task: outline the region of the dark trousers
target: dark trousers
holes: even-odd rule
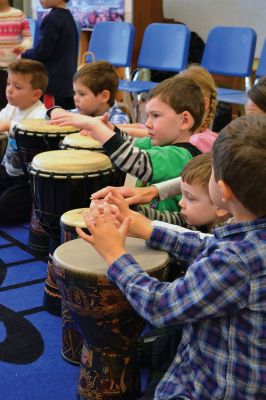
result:
[[[32,206],[32,199],[30,187],[28,180],[24,175],[16,177],[11,176],[7,174],[5,167],[1,165],[0,168],[0,224],[11,224],[28,222],[30,218]]]
[[[70,110],[76,107],[75,106],[75,105],[73,97],[68,97],[54,96],[49,94],[45,94],[42,100],[47,109],[51,108],[55,106],[59,106],[66,110]]]
[[[6,69],[1,67],[0,68],[0,110],[4,108],[7,104],[6,91],[7,82],[7,78],[8,74]]]

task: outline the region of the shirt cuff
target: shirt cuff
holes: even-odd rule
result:
[[[106,150],[107,154],[111,154],[115,152],[125,141],[121,136],[120,133],[118,133],[114,130],[116,133],[108,140],[103,144],[103,148]]]
[[[110,281],[117,284],[121,289],[121,287],[125,287],[127,282],[131,279],[131,277],[144,271],[142,269],[137,263],[133,256],[127,253],[118,258],[115,262],[110,265],[107,271],[107,276]]]
[[[51,113],[54,109],[59,108],[63,108],[59,106],[54,106],[50,108],[46,111],[45,119],[50,120],[51,118]]]

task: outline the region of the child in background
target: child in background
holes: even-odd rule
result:
[[[204,96],[205,108],[205,112],[201,126],[191,135],[190,142],[200,149],[202,153],[211,151],[213,144],[217,137],[217,133],[213,132],[210,128],[212,125],[215,116],[216,108],[216,104],[217,92],[215,83],[213,78],[211,74],[204,68],[198,65],[191,65],[179,75],[184,77],[189,78],[196,82],[200,87],[202,91]]]
[[[76,109],[72,111],[78,113],[85,115],[92,116],[100,116],[108,112],[108,120],[114,124],[122,124],[130,122],[130,116],[119,107],[115,100],[118,88],[119,79],[114,67],[109,62],[103,61],[96,61],[86,64],[78,69],[74,76],[73,80],[74,98]],[[60,114],[64,114],[65,110],[57,106],[48,110],[47,114],[49,118]]]
[[[247,93],[248,98],[247,102],[245,106],[245,111],[246,115],[265,115],[266,113],[266,76],[260,78]]]
[[[19,60],[10,64],[8,68],[8,77],[6,93],[8,104],[0,113],[0,131],[5,131],[9,133],[9,139],[4,159],[0,168],[0,223],[15,223],[24,222],[29,219],[32,207],[32,198],[29,183],[23,172],[20,161],[15,139],[13,133],[13,129],[16,124],[24,119],[39,118],[44,118],[46,113],[46,109],[40,99],[46,89],[48,82],[48,75],[46,69],[40,62],[31,60]]]
[[[139,315],[155,326],[183,325],[183,332],[176,356],[168,370],[155,389],[148,395],[144,394],[143,399],[202,399],[206,400],[243,399],[265,399],[266,383],[264,377],[266,353],[265,344],[265,329],[266,323],[265,300],[266,248],[266,187],[262,183],[266,181],[266,143],[265,139],[266,121],[265,116],[245,116],[233,121],[221,131],[213,147],[213,169],[209,184],[210,197],[215,206],[224,208],[233,216],[234,222],[214,230],[214,237],[203,237],[197,232],[178,233],[161,227],[153,229],[145,224],[126,218],[118,229],[115,223],[109,206],[104,206],[104,219],[97,209],[93,210],[94,223],[90,222],[89,216],[85,214],[85,221],[91,236],[77,228],[78,234],[95,248],[109,266],[107,273],[109,280],[117,285]],[[184,260],[190,265],[185,276],[172,282],[161,282],[145,273],[132,256],[126,252],[124,242],[127,233],[145,239],[148,246],[170,252],[175,258]]]
[[[0,110],[6,106],[7,102],[5,93],[7,80],[7,68],[10,63],[15,61],[18,55],[32,46],[32,40],[29,23],[24,13],[20,10],[12,7],[9,0],[1,0],[0,3]]]
[[[74,108],[72,81],[77,66],[78,46],[78,34],[75,21],[70,11],[66,7],[67,0],[41,0],[40,2],[43,8],[52,8],[50,12],[44,17],[41,24],[36,45],[22,54],[21,57],[36,60],[42,62],[48,71],[49,81],[44,98],[44,103],[48,109],[56,104],[66,109],[70,109]]]
[[[70,124],[87,130],[92,137],[102,143],[105,150],[117,167],[140,179],[143,185],[149,185],[156,182],[160,182],[180,175],[181,171],[188,161],[200,152],[195,146],[189,143],[192,133],[200,126],[204,112],[204,99],[199,86],[190,79],[175,77],[161,82],[149,92],[146,107],[148,118],[146,124],[150,137],[137,139],[135,141],[119,129],[113,126],[107,126],[102,120],[70,113],[53,117],[53,124],[66,125]],[[178,198],[171,198],[154,205],[157,209],[175,211],[179,209]]]

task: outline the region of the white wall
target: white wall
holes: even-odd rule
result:
[[[218,25],[247,26],[251,27],[256,31],[257,35],[256,57],[259,57],[262,45],[266,36],[266,0],[164,0],[164,16],[167,18],[173,18],[178,21],[186,23],[190,30],[197,32],[205,42],[208,33],[211,28]]]

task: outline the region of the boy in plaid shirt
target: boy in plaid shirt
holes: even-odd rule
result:
[[[266,398],[266,349],[265,345],[266,329],[266,291],[265,286],[266,264],[266,189],[263,183],[266,179],[266,144],[265,140],[266,120],[264,116],[246,116],[233,121],[221,131],[213,147],[213,170],[209,185],[210,196],[214,204],[226,210],[233,215],[234,221],[227,225],[215,229],[213,237],[203,237],[197,232],[178,233],[161,227],[153,227],[148,223],[142,224],[141,220],[125,218],[118,229],[113,219],[110,206],[105,206],[103,219],[96,207],[93,211],[93,224],[87,214],[84,217],[92,236],[87,235],[77,228],[79,235],[95,247],[109,266],[107,273],[110,280],[118,285],[136,311],[154,326],[164,326],[181,323],[184,327],[182,337],[175,359],[153,393],[144,395],[143,399],[180,399],[229,400],[252,399],[261,400]],[[147,246],[168,251],[178,259],[185,260],[189,266],[186,275],[171,282],[160,282],[143,271],[132,256],[126,253],[124,242],[127,233],[147,240]]]

